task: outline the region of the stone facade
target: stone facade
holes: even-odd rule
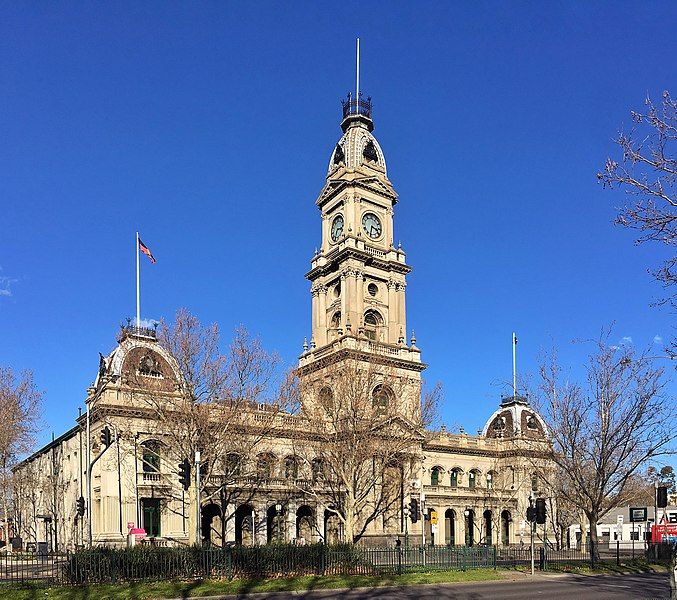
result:
[[[88,413],[80,416],[75,427],[22,462],[16,469],[21,510],[17,516],[18,532],[25,542],[44,541],[58,549],[92,544],[126,544],[128,525],[142,526],[155,544],[189,544],[197,523],[194,497],[179,485],[176,460],[169,451],[153,412],[135,400],[140,392],[169,397],[179,394],[180,373],[151,330],[128,327],[122,329],[113,353],[102,359],[99,374],[87,397]],[[311,334],[299,359],[298,373],[306,395],[301,399],[307,408],[319,399],[311,391],[331,384],[330,370],[350,357],[401,383],[394,401],[405,422],[415,421],[421,398],[421,373],[425,368],[413,331],[407,337],[406,276],[410,271],[403,248],[394,246],[394,210],[398,197],[387,175],[385,156],[373,133],[370,101],[345,102],[341,137],[331,154],[326,182],[316,202],[321,214],[322,245],[311,259]],[[528,533],[524,518],[530,495],[546,495],[549,472],[547,430],[544,422],[523,397],[506,398],[478,436],[429,431],[414,452],[411,470],[402,482],[396,518],[372,522],[362,542],[380,545],[406,535],[410,543],[457,544],[516,544]],[[262,441],[251,461],[265,457],[266,475],[247,485],[243,479],[231,500],[211,494],[208,480],[201,501],[201,538],[210,542],[262,543],[303,538],[307,541],[333,541],[341,538],[341,524],[324,503],[303,493],[303,487],[317,485],[311,473],[293,467],[294,440],[282,429]],[[403,508],[415,499],[423,517],[412,523]],[[294,415],[276,415],[290,432],[295,428]],[[109,447],[102,446],[102,431],[107,427],[114,441]],[[76,503],[81,496],[87,505],[84,516],[78,514]],[[89,484],[85,466],[95,459]],[[253,421],[265,408],[250,407]]]

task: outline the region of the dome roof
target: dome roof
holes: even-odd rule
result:
[[[494,412],[486,423],[482,431],[482,436],[492,438],[512,437],[521,436],[536,439],[546,439],[549,435],[548,429],[544,420],[530,404],[526,398],[521,396],[511,396],[503,399],[499,408]]]
[[[328,168],[329,175],[341,167],[352,169],[365,166],[370,167],[386,175],[386,164],[383,152],[378,142],[372,133],[373,125],[371,118],[371,99],[367,101],[360,100],[359,106],[354,100],[343,103],[344,118],[341,125],[344,132],[333,151],[330,158]]]

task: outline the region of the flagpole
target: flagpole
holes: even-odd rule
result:
[[[359,96],[360,62],[360,40],[361,39],[357,38],[356,64],[356,99],[357,105],[356,114],[359,114]]]
[[[513,338],[512,342],[513,350],[513,397],[517,397],[516,374],[516,335],[513,331]]]
[[[139,245],[139,235],[137,230],[136,235],[136,321],[137,331],[140,326],[140,268]]]

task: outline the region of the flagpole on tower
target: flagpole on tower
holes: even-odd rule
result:
[[[512,337],[513,357],[513,399],[517,396],[516,373],[516,350],[517,340],[516,335],[513,331]]]
[[[140,326],[140,268],[139,245],[139,234],[137,230],[136,235],[136,324],[137,330]]]
[[[356,113],[359,114],[359,95],[360,73],[360,40],[358,36],[357,40],[356,63]]]

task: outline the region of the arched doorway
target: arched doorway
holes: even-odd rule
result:
[[[284,524],[285,514],[284,507],[278,503],[268,508],[266,516],[267,532],[267,543],[282,543],[286,541]]]
[[[296,516],[296,539],[303,539],[307,543],[311,543],[313,538],[314,521],[312,509],[308,505],[303,505],[298,508]]]
[[[254,541],[254,536],[253,507],[248,504],[239,506],[235,513],[235,540],[237,544],[248,545],[253,545]]]
[[[485,533],[484,538],[484,543],[487,545],[493,545],[492,526],[492,512],[489,510],[485,510],[483,514],[484,528]]]
[[[468,509],[464,512],[465,518],[465,546],[474,546],[474,537],[475,517],[473,509]]]
[[[445,513],[445,545],[455,545],[455,525],[456,515],[454,509],[447,509]]]
[[[329,510],[325,510],[324,527],[324,535],[325,543],[330,544],[335,544],[340,542],[342,537],[342,530],[340,518],[338,516],[334,511]]]
[[[201,507],[201,535],[203,544],[212,545],[215,541],[214,537],[220,537],[220,526],[218,530],[216,528],[212,527],[214,519],[221,516],[221,509],[217,504],[211,503]]]
[[[501,514],[501,544],[504,546],[508,546],[510,543],[510,525],[512,521],[511,515],[508,510],[504,510]]]

